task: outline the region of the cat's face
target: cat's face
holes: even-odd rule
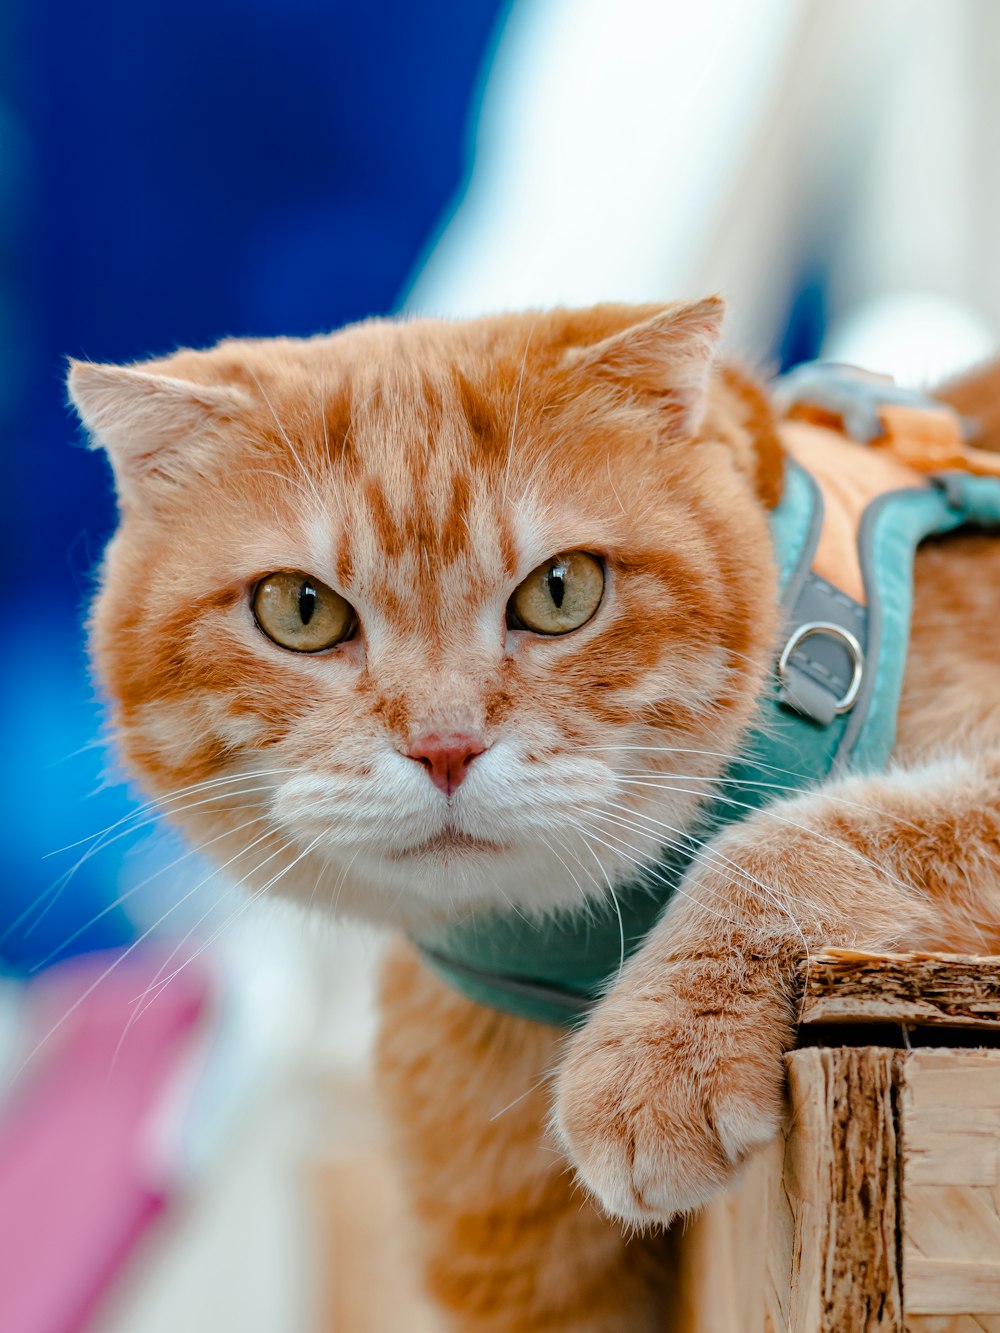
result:
[[[696,797],[746,724],[772,639],[774,593],[764,504],[778,476],[760,399],[732,376],[709,389],[709,365],[721,315],[718,305],[508,316],[468,323],[373,323],[309,341],[233,342],[130,369],[76,365],[70,391],[84,421],[113,457],[123,523],[109,550],[92,630],[95,655],[126,760],[167,812],[248,883],[414,926],[454,907],[509,903],[531,912],[605,893],[689,821]]]

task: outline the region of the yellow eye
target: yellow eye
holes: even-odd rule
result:
[[[513,593],[509,605],[512,624],[541,634],[552,635],[565,634],[582,626],[594,615],[602,599],[604,587],[604,571],[602,562],[596,557],[581,550],[554,556],[531,572]]]
[[[308,653],[323,651],[350,637],[356,625],[355,611],[346,600],[323,583],[302,572],[282,571],[267,576],[259,582],[253,596],[252,609],[258,626],[273,642],[292,651]]]

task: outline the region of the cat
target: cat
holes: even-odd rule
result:
[[[127,367],[73,364],[69,394],[92,438],[113,461],[122,522],[107,551],[91,625],[92,650],[121,752],[131,772],[191,838],[251,887],[321,901],[399,932],[382,977],[378,1077],[431,1294],[452,1328],[478,1332],[662,1330],[671,1304],[671,1219],[709,1199],[781,1122],[783,1053],[795,1039],[790,983],[804,950],[832,943],[868,949],[997,950],[1000,933],[1000,540],[970,533],[924,544],[916,560],[916,603],[894,763],[886,773],[838,778],[730,825],[695,865],[663,918],[574,1034],[477,1005],[442,983],[405,938],[449,917],[511,909],[529,918],[596,900],[659,853],[664,828],[690,827],[707,784],[739,749],[772,665],[780,611],[768,516],[782,494],[785,459],[768,394],[749,373],[718,361],[722,302],[506,314],[467,322],[376,320],[313,339],[236,340]],[[954,391],[986,421],[984,446],[1000,446],[1000,374],[992,371]]]

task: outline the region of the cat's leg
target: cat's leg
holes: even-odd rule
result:
[[[416,1224],[414,1234],[430,1295],[446,1316],[446,1327],[471,1333],[559,1333],[662,1333],[670,1326],[665,1307],[670,1284],[669,1248],[662,1240],[626,1240],[619,1225],[601,1215],[575,1182],[563,1155],[545,1131],[552,1086],[548,1077],[565,1036],[555,1029],[503,1015],[469,1002],[436,979],[409,949],[400,945],[389,960],[382,983],[378,1079]]]
[[[664,1220],[702,1203],[727,1181],[751,1148],[775,1134],[782,1110],[782,1054],[794,1040],[793,981],[799,959],[826,944],[877,950],[923,948],[986,953],[1000,951],[1000,752],[975,758],[952,758],[887,775],[838,781],[812,794],[781,802],[723,833],[685,882],[684,889],[582,1031],[571,1040],[557,1083],[557,1129],[585,1185],[608,1212],[638,1225]]]

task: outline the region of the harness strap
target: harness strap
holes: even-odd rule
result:
[[[852,373],[824,371],[819,377],[826,423],[790,421],[782,429],[789,452],[783,496],[770,518],[785,622],[772,679],[739,759],[707,799],[697,827],[678,837],[630,883],[616,888],[614,901],[599,899],[582,909],[535,919],[500,911],[456,921],[423,933],[417,941],[432,968],[468,998],[521,1016],[556,1025],[575,1025],[614,976],[623,958],[639,947],[712,834],[785,794],[801,790],[844,770],[873,772],[885,766],[892,749],[909,636],[914,552],[922,539],[967,525],[1000,529],[1000,457],[987,455],[991,468],[963,445],[948,456],[961,459],[964,468],[929,477],[912,463],[920,453],[920,432],[907,434],[903,463],[888,449],[883,414],[889,407],[915,409],[914,396],[878,384],[874,403],[869,379],[865,400]],[[865,449],[831,426],[831,420],[857,432],[873,431],[877,447]],[[803,412],[795,393],[783,387],[792,412]],[[894,428],[897,441],[904,418],[896,415]],[[939,440],[939,424],[923,436]],[[803,432],[820,432],[803,445]]]

